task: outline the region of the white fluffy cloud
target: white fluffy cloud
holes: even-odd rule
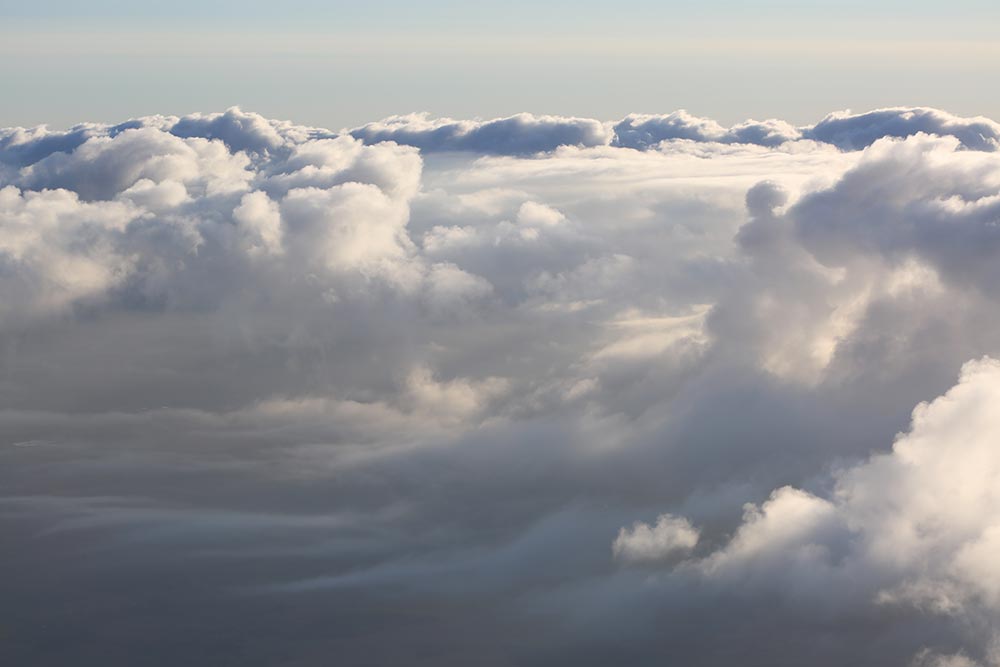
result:
[[[844,150],[857,150],[865,147],[884,137],[905,137],[920,133],[953,136],[959,140],[964,147],[974,150],[996,151],[1000,146],[1000,124],[985,117],[961,118],[937,109],[922,107],[909,108],[898,107],[857,114],[846,112],[834,112],[803,133],[809,138],[833,144]]]
[[[954,137],[967,149],[992,152],[1000,149],[1000,124],[986,117],[960,117],[940,110],[923,107],[893,107],[857,114],[847,111],[831,113],[813,126],[797,127],[781,119],[747,120],[727,128],[711,118],[699,117],[683,110],[665,114],[631,114],[611,125],[591,119],[521,114],[507,118],[470,121],[431,118],[427,113],[393,117],[350,130],[349,134],[368,143],[391,141],[418,147],[425,151],[467,151],[486,154],[521,155],[552,151],[562,146],[593,147],[607,145],[645,150],[655,149],[664,142],[689,141],[705,143],[742,144],[777,147],[787,143],[808,140],[829,144],[845,151],[862,150],[884,137],[903,138],[921,133]]]
[[[485,121],[464,121],[448,119],[431,119],[426,113],[393,117],[352,130],[351,135],[368,143],[390,141],[417,146],[426,151],[470,151],[482,153],[515,154],[528,154],[549,151],[563,145],[595,146],[607,144],[612,134],[603,122],[591,119],[521,114],[511,117]]]
[[[654,526],[637,521],[631,528],[622,528],[612,546],[614,556],[626,561],[639,562],[661,560],[679,553],[683,554],[696,546],[699,539],[699,533],[685,518],[665,514],[658,517]]]
[[[816,605],[835,597],[856,596],[855,605],[915,607],[930,613],[964,617],[969,620],[1000,619],[1000,579],[995,564],[1000,541],[1000,451],[995,444],[1000,433],[1000,415],[995,408],[1000,400],[1000,361],[986,358],[965,364],[958,384],[941,397],[914,409],[911,430],[897,439],[890,451],[836,473],[834,489],[825,498],[789,486],[775,490],[763,504],[746,506],[743,522],[729,542],[712,553],[678,566],[677,576],[696,576],[737,588],[748,586],[792,597],[805,596]],[[622,531],[614,544],[614,552],[632,560],[650,560],[697,544],[698,533],[685,518],[663,515],[654,528],[641,523]],[[924,653],[917,664],[975,664],[966,657],[933,658]],[[988,647],[995,637],[987,635],[977,651],[992,665]]]
[[[455,121],[403,116],[338,134],[231,109],[222,113],[151,117],[110,125],[0,130],[0,521],[20,548],[0,556],[0,567],[25,574],[3,591],[20,613],[6,621],[19,636],[33,637],[68,596],[95,601],[86,628],[127,626],[125,647],[145,646],[159,626],[232,638],[247,623],[268,624],[275,642],[260,654],[308,663],[331,652],[394,665],[406,651],[461,634],[482,663],[642,663],[666,657],[699,664],[840,665],[995,665],[1000,587],[991,562],[999,544],[995,404],[1000,397],[998,283],[1000,164],[992,122],[914,108],[834,116],[808,129],[768,120],[729,127],[683,113],[628,117],[619,123],[523,115],[497,121]],[[307,638],[272,610],[306,591],[293,605],[312,624],[365,612],[344,638]],[[142,613],[120,608],[121,576],[143,584],[126,586]],[[469,662],[431,651],[432,665]],[[27,639],[14,662],[35,663]],[[81,646],[91,664],[103,657]]]
[[[664,141],[680,140],[777,146],[788,141],[795,141],[802,138],[802,131],[783,121],[777,120],[757,121],[749,120],[727,129],[714,120],[697,117],[681,109],[668,115],[630,115],[615,125],[614,145],[639,149],[652,148]]]

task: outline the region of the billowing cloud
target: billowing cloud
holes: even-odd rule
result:
[[[645,150],[656,149],[662,142],[685,141],[704,143],[747,144],[774,148],[786,143],[809,140],[830,144],[844,151],[860,151],[883,137],[905,138],[919,133],[956,137],[964,148],[980,151],[996,151],[1000,145],[1000,125],[985,117],[959,117],[937,109],[897,107],[856,114],[847,111],[832,113],[813,126],[797,127],[781,119],[749,120],[727,127],[711,119],[696,116],[684,110],[663,114],[631,114],[611,125],[588,119],[521,114],[513,117],[484,121],[464,121],[431,118],[427,113],[393,117],[350,130],[351,135],[368,143],[390,141],[415,146],[425,151],[466,151],[486,154],[521,155],[552,151],[562,146],[590,147],[608,145]],[[185,120],[174,128],[185,126]]]
[[[603,123],[590,119],[523,114],[487,121],[461,121],[449,119],[431,119],[425,113],[405,116],[396,116],[352,130],[349,134],[368,143],[391,141],[416,146],[425,151],[470,151],[489,154],[528,154],[551,151],[560,146],[594,146],[607,144],[610,138],[610,131]]]
[[[742,523],[728,543],[699,559],[678,565],[675,576],[699,578],[731,588],[751,587],[764,596],[766,588],[799,604],[851,604],[874,607],[906,607],[974,623],[985,621],[993,628],[1000,617],[1000,579],[993,564],[1000,541],[997,525],[1000,509],[995,491],[1000,480],[1000,452],[995,445],[1000,423],[995,406],[1000,398],[1000,363],[990,357],[964,365],[959,383],[944,395],[914,410],[911,430],[897,439],[890,451],[836,473],[834,489],[824,498],[789,486],[775,490],[761,506],[747,505]],[[698,532],[683,518],[664,515],[653,528],[642,523],[622,532],[614,543],[614,551],[641,561],[696,545]],[[917,664],[976,664],[964,657],[932,658],[922,652]],[[986,634],[977,650],[987,664],[996,664],[988,652],[996,637]]]
[[[0,586],[6,657],[13,664],[218,664],[315,664],[330,659],[378,664],[729,664],[991,667],[997,662],[1000,587],[993,570],[998,520],[995,404],[1000,397],[1000,312],[996,309],[1000,154],[963,134],[977,119],[878,125],[903,109],[850,121],[857,143],[772,121],[726,127],[685,114],[630,116],[620,124],[524,115],[494,122],[401,118],[338,134],[233,109],[221,113],[148,117],[113,125],[0,130],[0,525],[13,548],[0,550]]]
[[[972,150],[995,151],[1000,147],[1000,124],[985,117],[962,118],[940,110],[923,107],[897,107],[856,114],[845,112],[832,113],[812,127],[805,130],[804,135],[809,138],[835,145],[844,150],[858,150],[868,146],[883,137],[906,137],[921,133],[956,137],[964,147]]]
[[[727,128],[710,119],[697,117],[683,110],[664,115],[630,115],[614,126],[613,145],[641,149],[654,148],[663,141],[680,140],[734,144],[751,144],[774,147],[787,142],[808,139],[831,144],[842,150],[851,151],[864,149],[884,137],[902,138],[921,133],[942,136],[953,136],[967,149],[982,151],[994,151],[1000,149],[1000,124],[984,117],[959,117],[937,109],[918,107],[896,107],[855,114],[848,111],[832,113],[813,126],[797,127],[777,119],[762,121],[749,120]]]
[[[685,518],[664,514],[657,518],[655,525],[637,522],[630,528],[622,528],[612,546],[612,550],[616,558],[637,562],[661,560],[679,553],[683,554],[696,546],[699,538],[699,533]]]
[[[780,120],[755,121],[749,120],[730,128],[725,128],[713,120],[694,116],[682,110],[666,115],[630,115],[614,126],[615,136],[613,144],[617,146],[640,149],[652,148],[664,141],[681,139],[702,142],[736,143],[775,146],[802,138],[802,131]]]

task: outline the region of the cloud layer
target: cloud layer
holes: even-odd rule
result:
[[[654,150],[664,142],[685,141],[777,147],[787,143],[808,140],[830,144],[844,151],[861,150],[883,137],[903,138],[921,133],[956,137],[966,149],[995,152],[1000,146],[1000,124],[984,117],[962,118],[937,109],[897,107],[856,114],[847,111],[832,113],[813,126],[797,127],[778,119],[748,120],[727,128],[712,119],[699,117],[682,110],[664,115],[632,114],[613,125],[589,119],[520,114],[512,117],[483,121],[464,121],[430,118],[426,113],[393,117],[350,130],[351,135],[368,143],[391,141],[418,147],[424,151],[468,151],[487,154],[520,155],[551,151],[561,146],[592,147],[606,145],[644,150]]]
[[[350,664],[535,664],[1000,665],[1000,585],[991,566],[1000,541],[996,404],[1000,390],[998,279],[1000,180],[997,123],[922,108],[833,115],[808,128],[752,120],[730,128],[686,114],[632,115],[617,123],[526,115],[493,121],[454,121],[407,115],[335,133],[232,109],[222,113],[136,119],[115,125],[0,130],[0,523],[13,548],[0,552],[1,618],[4,662],[35,665],[324,664],[333,655]]]

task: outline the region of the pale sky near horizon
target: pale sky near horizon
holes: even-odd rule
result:
[[[614,119],[630,112],[662,113],[681,108],[731,124],[746,118],[778,117],[799,124],[813,123],[831,110],[926,104],[962,114],[1000,117],[1000,93],[987,84],[1000,57],[1000,46],[993,36],[1000,21],[999,3],[974,0],[951,2],[780,2],[631,2],[626,9],[591,1],[476,3],[445,0],[417,3],[388,0],[360,3],[295,0],[283,3],[180,0],[169,5],[102,0],[82,4],[63,0],[29,3],[0,1],[0,81],[6,102],[0,106],[0,126],[47,124],[60,128],[81,121],[117,121],[144,114],[222,110],[235,104],[271,116],[337,129],[394,114],[422,111],[452,117],[495,117],[523,111]]]

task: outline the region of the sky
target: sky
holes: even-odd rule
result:
[[[1000,116],[1000,99],[985,82],[998,55],[994,36],[1000,15],[995,3],[966,0],[955,2],[658,2],[639,0],[619,9],[598,2],[397,2],[228,2],[217,0],[166,3],[94,2],[4,2],[0,3],[0,85],[6,91],[0,126],[47,123],[60,128],[84,120],[111,122],[153,113],[181,114],[239,105],[268,115],[336,129],[395,114],[425,111],[441,116],[489,118],[525,111],[615,119],[631,112],[662,113],[682,108],[731,123],[746,119],[779,117],[803,124],[815,122],[832,109],[850,108],[859,111],[890,105],[930,105],[969,115]]]
[[[395,3],[0,3],[0,380],[0,664],[39,667],[397,666],[1000,667],[1000,121],[993,84],[998,10],[987,3],[650,3]]]

